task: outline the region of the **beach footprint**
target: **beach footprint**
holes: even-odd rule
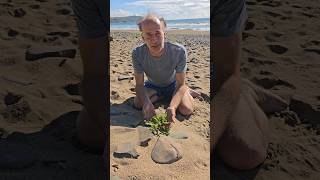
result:
[[[267,46],[269,47],[268,48],[274,53],[279,54],[283,54],[287,52],[288,50],[288,48],[282,45],[278,44],[271,44]]]

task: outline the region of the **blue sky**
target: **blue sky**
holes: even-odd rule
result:
[[[111,9],[110,14],[111,17],[118,17],[125,16],[138,15],[142,16],[149,12],[153,12],[163,17],[168,20],[171,19],[181,19],[204,18],[210,18],[210,4],[209,0],[111,0],[110,5]]]

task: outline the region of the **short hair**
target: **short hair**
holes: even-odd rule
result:
[[[137,23],[138,26],[140,31],[142,31],[142,23],[146,21],[154,21],[154,18],[159,19],[159,20],[162,25],[163,29],[167,28],[166,27],[166,23],[163,17],[160,17],[160,18],[156,16],[156,15],[152,13],[148,13],[147,15],[140,19]]]

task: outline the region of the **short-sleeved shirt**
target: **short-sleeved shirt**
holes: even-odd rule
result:
[[[77,25],[79,30],[80,36],[80,37],[91,38],[95,38],[107,36],[108,28],[107,30],[108,25],[107,18],[107,1],[105,0],[72,0],[72,7],[77,20]]]
[[[135,73],[145,73],[147,77],[149,82],[155,85],[160,87],[164,87],[169,85],[175,81],[175,74],[177,73],[186,72],[187,68],[186,59],[187,61],[187,53],[185,47],[179,44],[171,43],[166,41],[164,45],[165,50],[162,56],[158,58],[153,57],[150,53],[146,44],[140,46],[135,48],[132,53],[132,58],[133,66]]]
[[[235,33],[240,32],[243,30],[245,23],[247,19],[247,13],[246,9],[245,0],[215,0],[211,1],[211,16],[212,30],[213,36],[223,37],[227,37],[230,36]]]

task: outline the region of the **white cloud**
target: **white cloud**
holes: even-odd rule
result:
[[[111,10],[110,15],[112,17],[120,17],[127,16],[131,15],[130,12],[122,9],[117,9],[115,10]]]
[[[158,15],[162,16],[166,19],[178,19],[199,18],[209,18],[210,16],[210,4],[209,0],[197,0],[199,1],[191,0],[137,0],[137,1],[125,4],[129,7],[133,9],[141,8],[145,8],[149,11],[157,13]]]

